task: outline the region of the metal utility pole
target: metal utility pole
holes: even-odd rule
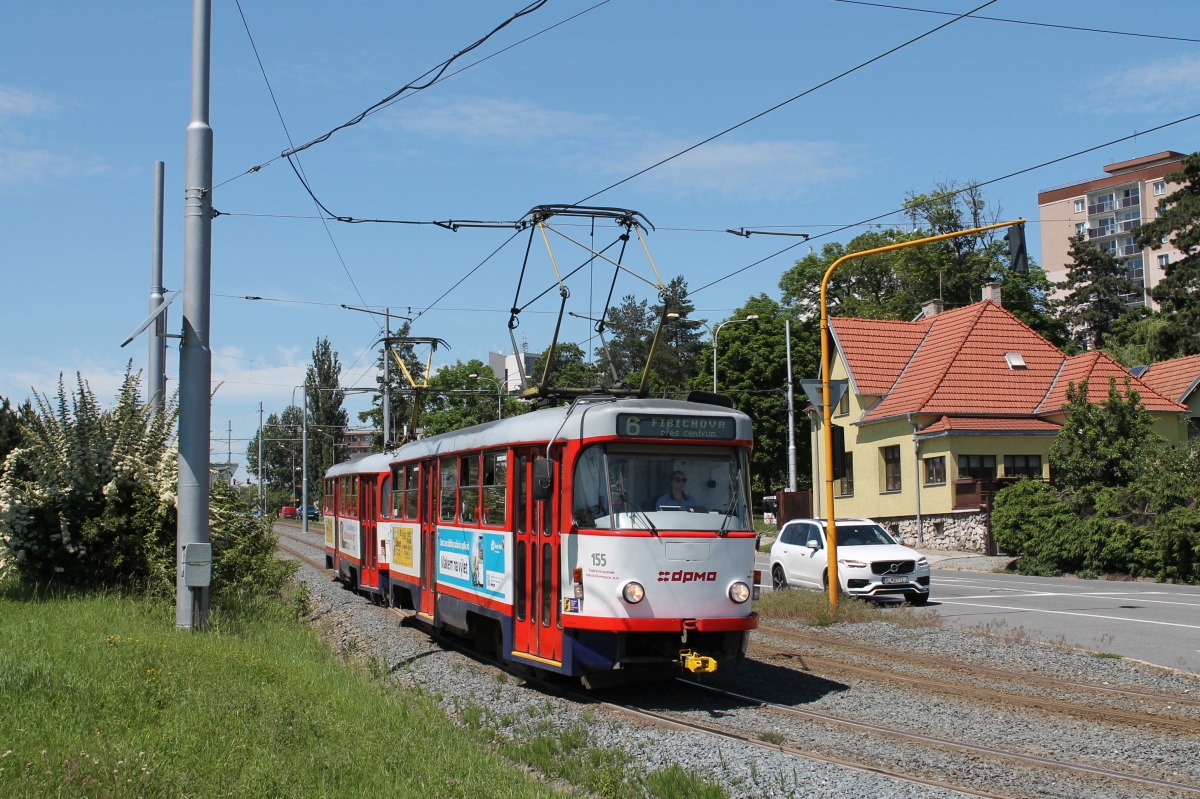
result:
[[[388,451],[391,439],[390,431],[391,425],[390,380],[390,308],[385,308],[385,332],[383,357],[384,363],[383,408],[382,419],[383,451]]]
[[[306,534],[309,530],[308,517],[309,495],[308,462],[308,409],[307,388],[306,384],[304,391],[302,439],[302,508],[303,518],[302,529]]]
[[[788,483],[790,492],[797,492],[796,450],[795,435],[793,374],[790,338],[790,319],[785,319],[786,364],[787,370],[788,439]]]
[[[180,393],[176,613],[176,628],[207,630],[211,568],[211,547],[208,528],[210,479],[211,355],[209,340],[210,309],[213,133],[208,121],[211,32],[211,0],[193,0],[191,118],[186,137],[184,247],[184,320],[180,356]]]
[[[263,464],[263,407],[260,401],[259,418],[258,445],[258,466],[257,470],[258,494],[258,506],[260,514],[265,518],[264,488],[263,475],[264,471]]]
[[[154,167],[153,231],[152,236],[152,273],[149,311],[153,314],[164,301],[163,272],[163,244],[164,184],[165,166],[163,161],[155,161]],[[160,411],[164,406],[166,391],[166,347],[167,315],[165,309],[155,320],[149,339],[149,355],[147,365],[147,398],[149,403]]]

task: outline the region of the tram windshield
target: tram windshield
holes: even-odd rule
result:
[[[574,465],[573,518],[578,528],[708,531],[720,533],[753,530],[752,521],[748,506],[748,468],[746,451],[730,447],[679,447],[668,445],[628,445],[609,444],[589,446]]]

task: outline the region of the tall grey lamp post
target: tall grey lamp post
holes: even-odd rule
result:
[[[755,321],[760,317],[754,314],[750,314],[743,318],[727,320],[716,325],[712,334],[713,366],[713,394],[717,393],[718,389],[717,382],[717,337],[722,327],[734,323]]]
[[[475,373],[469,373],[468,378],[487,380],[495,384],[497,391],[497,416],[498,420],[502,418],[503,388],[498,380]]]

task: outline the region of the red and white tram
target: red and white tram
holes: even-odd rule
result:
[[[755,535],[749,505],[750,420],[744,413],[724,406],[671,400],[582,397],[573,403],[415,441],[390,452],[335,465],[325,474],[324,501],[327,566],[354,589],[377,594],[390,605],[412,609],[420,621],[471,636],[480,647],[507,660],[551,672],[599,680],[605,672],[675,669],[711,672],[721,660],[740,660],[757,618],[753,612]],[[682,495],[668,493],[671,477],[687,479]]]

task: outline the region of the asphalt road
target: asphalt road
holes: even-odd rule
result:
[[[932,576],[933,600],[928,607],[935,609],[947,625],[981,629],[1000,634],[1018,634],[1033,640],[1056,643],[1097,652],[1116,654],[1200,675],[1200,586],[1186,586],[1141,582],[1125,582],[1038,577],[933,568]]]
[[[932,568],[930,609],[938,613],[947,626],[978,629],[999,635],[1007,635],[1102,653],[1115,654],[1200,675],[1200,586],[1037,577],[957,569]],[[758,565],[770,589],[766,553],[758,553]]]

